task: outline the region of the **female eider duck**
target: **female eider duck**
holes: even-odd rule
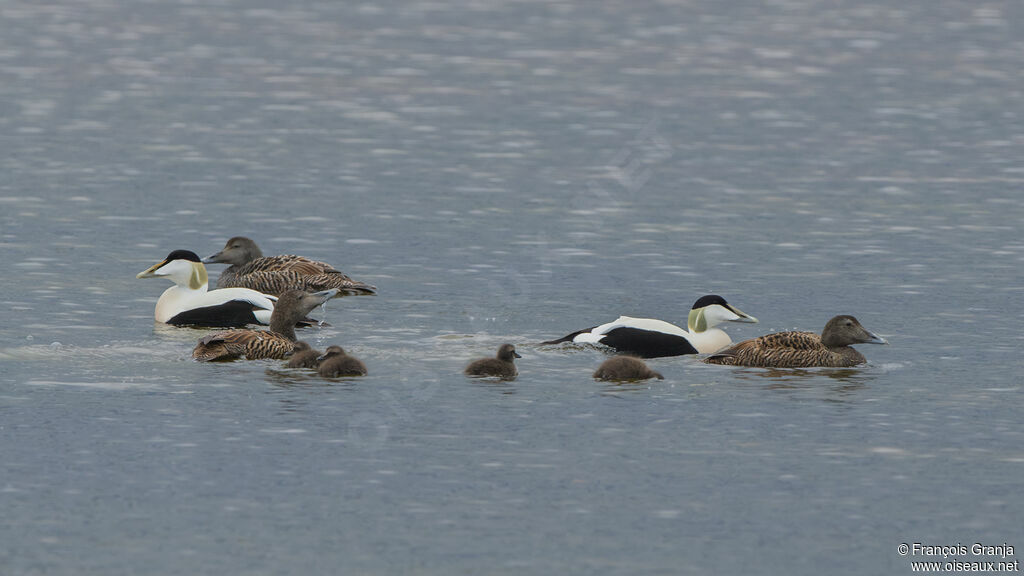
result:
[[[306,341],[298,341],[294,343],[293,352],[286,364],[286,368],[311,368],[316,369],[319,363],[320,351],[313,349]]]
[[[154,314],[156,321],[174,325],[185,325],[215,327],[239,327],[254,323],[269,324],[274,305],[272,297],[248,288],[229,288],[208,290],[208,276],[205,268],[196,254],[186,250],[174,250],[164,260],[137,274],[137,278],[165,277],[176,284],[162,293],[157,303]]]
[[[728,304],[720,295],[706,295],[696,300],[688,316],[688,331],[662,320],[621,316],[615,321],[571,333],[564,337],[541,343],[545,345],[571,342],[579,344],[586,343],[606,345],[620,352],[647,358],[709,353],[718,351],[731,343],[730,335],[715,326],[727,321],[756,323],[757,319]]]
[[[193,358],[200,361],[234,360],[243,356],[247,359],[284,359],[292,355],[295,348],[296,336],[294,329],[296,323],[313,309],[323,304],[338,293],[336,289],[312,293],[295,290],[286,291],[279,297],[270,320],[269,331],[238,329],[218,332],[201,338],[193,351]]]
[[[637,381],[653,378],[664,379],[660,373],[652,370],[640,359],[632,356],[620,355],[609,359],[602,363],[593,375],[593,379],[608,381]]]
[[[521,355],[517,353],[513,344],[506,343],[499,347],[496,357],[478,359],[470,363],[464,370],[465,375],[473,377],[497,377],[504,380],[512,380],[516,378],[518,373],[517,369],[514,363],[514,358],[521,358]]]
[[[328,347],[323,355],[318,358],[319,364],[318,373],[321,377],[328,378],[351,376],[363,376],[367,374],[367,369],[364,363],[355,357],[349,356],[341,346],[333,345]]]
[[[862,343],[888,344],[887,340],[865,329],[854,316],[841,315],[831,318],[819,335],[812,332],[793,331],[770,334],[740,342],[705,359],[707,363],[729,365],[760,367],[797,368],[810,367],[850,367],[866,362],[866,357],[849,345]]]
[[[376,287],[354,280],[328,264],[300,256],[284,255],[265,257],[254,241],[245,237],[230,238],[222,250],[204,259],[203,263],[223,263],[231,265],[221,273],[217,283],[217,288],[240,287],[249,288],[273,295],[278,295],[286,290],[295,289],[311,292],[334,288],[342,295],[375,294]]]

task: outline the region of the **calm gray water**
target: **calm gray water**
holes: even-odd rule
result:
[[[23,1],[0,4],[0,308],[0,574],[904,574],[912,571],[899,543],[1024,545],[1024,396],[1021,385],[1024,147],[1024,5],[1014,1],[815,2],[301,2]],[[319,346],[340,342],[370,366],[367,378],[330,383],[267,361],[200,366],[188,354],[203,331],[156,326],[151,312],[166,282],[133,278],[175,248],[210,254],[238,234],[254,237],[267,253],[297,253],[322,259],[379,288],[379,296],[335,299],[320,314],[332,325],[301,334]],[[726,327],[735,340],[786,329],[818,330],[832,314],[851,313],[892,345],[861,347],[870,364],[853,370],[770,371],[702,365],[692,357],[653,360],[667,380],[628,386],[596,384],[589,375],[605,356],[599,349],[537,348],[538,341],[628,314],[683,322],[692,302],[715,292],[762,322]],[[511,384],[466,380],[459,370],[507,340],[520,346],[520,378]]]

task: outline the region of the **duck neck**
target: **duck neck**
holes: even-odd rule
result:
[[[269,328],[270,331],[285,337],[294,342],[297,338],[294,328],[296,321],[291,315],[285,314],[277,314],[275,313],[271,315],[271,320]]]
[[[843,366],[854,366],[866,362],[866,357],[857,350],[849,346],[830,347],[831,352],[841,357]]]
[[[700,332],[695,332],[691,330],[688,339],[693,347],[701,354],[707,354],[715,352],[731,344],[731,339],[726,332],[718,328],[710,328]]]

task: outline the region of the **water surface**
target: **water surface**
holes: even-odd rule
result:
[[[0,562],[10,574],[395,573],[861,574],[910,572],[897,544],[1007,543],[1022,547],[1021,311],[1024,49],[1018,3],[904,2],[642,2],[302,3],[296,6],[226,0],[200,3],[8,2],[0,14],[0,244],[4,259],[0,369]],[[203,331],[155,326],[152,307],[167,283],[133,277],[175,248],[211,255],[232,235],[253,236],[267,253],[297,253],[325,260],[380,288],[379,296],[335,299],[320,314],[332,325],[301,334],[318,347],[337,342],[367,362],[369,377],[330,382],[265,361],[200,366],[188,355]],[[715,292],[762,322],[726,327],[735,340],[783,329],[819,330],[832,314],[851,313],[892,345],[861,347],[870,363],[853,370],[774,371],[707,366],[690,357],[652,360],[666,380],[618,387],[590,380],[604,353],[598,349],[541,348],[534,343],[626,314],[683,322],[694,299]],[[521,350],[520,378],[512,383],[467,380],[460,369],[508,340]]]

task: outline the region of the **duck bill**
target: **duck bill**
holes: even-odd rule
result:
[[[168,262],[165,260],[160,262],[137,274],[136,277],[137,279],[158,277],[164,275],[157,273],[157,270],[164,266]]]
[[[516,358],[522,358],[522,356],[517,352],[513,352],[513,356]]]
[[[327,290],[311,293],[311,297],[312,296],[318,299],[321,304],[329,300],[338,294],[338,289],[329,289]]]
[[[737,308],[730,305],[729,309],[739,317],[736,318],[731,320],[731,321],[743,323],[758,323],[758,319],[741,311]]]
[[[220,263],[220,258],[223,252],[224,251],[219,251],[219,252],[204,258],[200,261],[203,263]]]
[[[871,332],[867,332],[871,339],[864,341],[864,343],[877,344],[886,345],[890,343],[886,339],[875,334]]]

